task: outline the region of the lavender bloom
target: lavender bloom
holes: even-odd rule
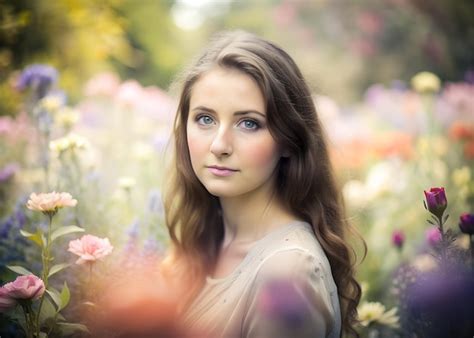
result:
[[[44,97],[52,86],[56,83],[58,77],[58,73],[56,69],[48,65],[40,64],[34,64],[27,67],[21,74],[17,83],[17,88],[22,91],[28,88],[33,89],[36,93],[38,99]]]
[[[16,163],[10,163],[1,168],[0,171],[0,183],[8,181],[18,170],[19,169],[19,165]]]
[[[163,214],[164,210],[162,196],[160,191],[156,189],[154,189],[149,192],[148,199],[148,210],[153,213]]]
[[[298,288],[292,280],[284,279],[275,279],[266,284],[258,300],[259,308],[267,318],[276,320],[285,323],[287,327],[296,328],[301,326],[307,318],[307,303],[298,290]]]
[[[472,320],[472,314],[474,310],[474,290],[472,286],[474,282],[474,273],[463,268],[454,266],[446,270],[440,270],[431,272],[421,275],[413,285],[408,288],[406,300],[407,311],[406,315],[409,322],[406,331],[413,333],[413,332],[422,333],[422,337],[472,337],[474,333],[474,323]]]

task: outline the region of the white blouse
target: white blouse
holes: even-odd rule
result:
[[[272,337],[341,337],[341,317],[337,289],[332,276],[329,262],[310,225],[304,222],[295,222],[271,232],[255,243],[243,260],[230,275],[218,279],[207,277],[205,285],[183,316],[184,325],[192,332],[199,333],[206,337],[251,337],[255,338]]]

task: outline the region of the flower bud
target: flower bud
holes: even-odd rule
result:
[[[429,192],[425,191],[424,192],[426,200],[426,204],[425,205],[429,212],[430,212],[437,217],[441,219],[445,210],[447,206],[447,200],[444,188],[443,187],[439,188],[430,188]]]
[[[401,249],[403,246],[405,240],[405,236],[402,230],[395,230],[392,235],[392,241],[393,245],[399,249]]]
[[[474,234],[474,214],[464,213],[462,215],[461,213],[459,225],[461,232],[471,235]]]

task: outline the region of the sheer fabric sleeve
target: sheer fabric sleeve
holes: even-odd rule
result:
[[[252,338],[275,337],[302,337],[326,337],[333,327],[333,311],[329,294],[328,285],[325,280],[328,276],[321,263],[311,254],[301,249],[292,249],[274,254],[263,261],[253,283],[251,291],[247,300],[247,310],[242,323],[242,337]]]

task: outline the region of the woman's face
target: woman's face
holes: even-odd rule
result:
[[[216,67],[203,75],[194,85],[191,93],[189,111],[187,123],[187,138],[193,170],[201,182],[210,193],[218,197],[249,197],[257,192],[270,191],[273,186],[273,179],[276,166],[281,156],[278,147],[267,126],[267,122],[264,97],[257,83],[249,76],[239,70]]]

